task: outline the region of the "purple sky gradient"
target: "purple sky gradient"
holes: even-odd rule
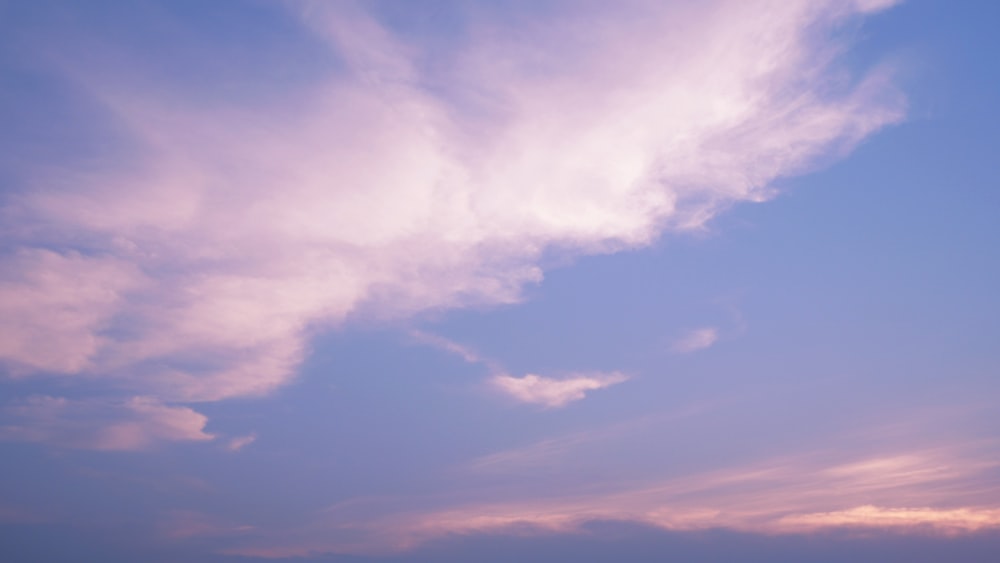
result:
[[[180,1],[0,3],[0,435],[0,560],[245,561],[662,561],[666,558],[714,561],[988,561],[1000,548],[1000,448],[998,442],[1000,299],[1000,198],[996,189],[1000,86],[991,5],[869,0],[658,2],[244,2],[221,4]]]

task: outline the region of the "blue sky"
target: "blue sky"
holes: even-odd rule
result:
[[[997,440],[1000,199],[996,187],[1000,79],[992,4],[829,0],[821,2],[592,3],[368,2],[0,3],[0,452],[0,559],[15,561],[487,561],[748,560],[771,561],[985,561],[1000,548],[1000,466]]]

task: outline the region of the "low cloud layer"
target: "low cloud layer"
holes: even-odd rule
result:
[[[647,482],[642,484],[622,482],[591,484],[572,490],[516,495],[507,486],[496,489],[494,500],[418,510],[391,510],[393,505],[383,498],[351,502],[322,511],[311,526],[286,532],[280,539],[257,538],[229,551],[238,554],[278,557],[302,556],[307,554],[407,550],[438,538],[480,534],[584,534],[589,523],[600,521],[624,521],[672,531],[729,530],[767,534],[804,534],[841,529],[866,532],[890,530],[901,533],[952,535],[1000,529],[1000,511],[990,502],[995,495],[990,479],[998,464],[975,459],[975,448],[946,448],[894,452],[888,455],[869,457],[845,456],[843,451],[821,451]]]
[[[254,434],[247,434],[249,435],[240,436],[230,439],[226,446],[229,451],[237,452],[256,441],[257,436]]]
[[[649,245],[665,232],[696,230],[732,204],[771,198],[771,180],[805,171],[818,160],[842,154],[871,133],[902,118],[903,104],[882,67],[852,78],[836,61],[843,44],[833,39],[832,29],[883,4],[829,0],[802,2],[637,3],[562,7],[523,26],[502,18],[471,17],[470,32],[433,51],[416,36],[399,34],[357,6],[295,3],[300,24],[323,44],[332,65],[310,80],[272,95],[219,107],[192,93],[191,85],[133,71],[155,63],[123,57],[74,59],[75,52],[62,52],[66,77],[93,99],[129,146],[81,165],[28,164],[2,208],[4,245],[0,263],[0,353],[7,374],[22,377],[38,374],[108,377],[125,392],[177,403],[266,394],[293,378],[313,333],[356,316],[398,317],[433,309],[516,302],[524,285],[541,280],[540,260],[545,253],[594,254]],[[531,376],[494,380],[514,396],[554,407],[609,381],[557,382]]]

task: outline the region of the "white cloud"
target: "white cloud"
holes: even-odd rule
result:
[[[149,397],[135,397],[119,402],[74,400],[45,396],[35,396],[0,409],[0,416],[11,423],[0,425],[0,440],[36,442],[73,448],[101,450],[142,450],[160,442],[213,440],[214,436],[204,431],[207,420],[205,416],[187,407],[167,405]]]
[[[626,381],[629,377],[619,372],[605,373],[575,374],[571,376],[557,379],[531,374],[520,377],[505,375],[497,375],[491,378],[492,385],[504,393],[522,402],[538,404],[548,407],[561,407],[571,402],[583,399],[587,392],[608,387]]]
[[[20,373],[51,372],[108,376],[134,392],[174,401],[206,401],[267,393],[291,379],[313,331],[356,315],[405,316],[421,310],[515,302],[523,285],[541,280],[538,258],[551,249],[570,254],[602,253],[648,245],[664,232],[697,229],[734,202],[767,200],[773,179],[805,171],[819,157],[841,154],[872,132],[901,118],[903,104],[880,68],[854,81],[835,64],[840,46],[823,32],[874,4],[832,1],[582,5],[518,30],[482,17],[460,45],[437,55],[433,68],[421,64],[424,46],[402,39],[362,12],[331,3],[308,3],[302,17],[349,69],[318,77],[274,105],[208,105],[185,84],[141,82],[130,68],[66,65],[129,137],[131,152],[69,170],[40,164],[23,182],[32,187],[3,210],[5,239],[20,251],[0,257],[0,271],[11,272],[0,288],[0,355]],[[546,405],[570,400],[599,382],[508,379],[507,388]]]
[[[672,350],[677,353],[689,353],[709,348],[718,340],[718,332],[716,328],[712,327],[706,327],[689,331],[686,335],[674,342],[672,346]]]

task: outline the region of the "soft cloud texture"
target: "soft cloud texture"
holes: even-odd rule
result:
[[[240,450],[256,441],[256,434],[247,434],[249,435],[240,436],[230,439],[226,446],[228,450],[235,452]]]
[[[0,426],[0,440],[40,442],[73,448],[100,450],[142,450],[161,442],[192,441],[208,441],[215,438],[204,430],[208,418],[187,407],[167,405],[149,397],[137,397],[117,402],[74,400],[45,396],[36,396],[5,407],[0,412],[6,424]]]
[[[589,391],[605,388],[625,381],[629,378],[621,372],[606,373],[576,374],[558,379],[529,374],[522,377],[515,377],[507,375],[496,375],[491,380],[492,385],[504,393],[522,402],[538,404],[548,407],[561,407],[571,402],[583,399]]]
[[[457,534],[585,533],[587,523],[598,521],[626,521],[673,531],[725,529],[767,534],[804,534],[846,528],[869,531],[890,529],[902,533],[934,533],[946,535],[1000,529],[1000,513],[991,502],[993,487],[990,477],[998,464],[974,459],[975,447],[901,451],[879,456],[844,456],[842,452],[823,451],[769,459],[750,464],[639,483],[613,482],[518,496],[506,488],[497,489],[493,499],[442,506],[432,498],[421,501],[440,505],[423,510],[405,509],[382,498],[330,507],[306,528],[280,534],[274,539],[260,538],[228,551],[235,553],[287,557],[328,552],[374,552],[411,549],[429,540]]]
[[[885,4],[832,1],[789,2],[627,3],[563,6],[557,15],[539,13],[527,27],[482,16],[467,23],[474,29],[428,63],[420,40],[397,34],[356,5],[297,3],[303,23],[343,66],[283,94],[281,101],[215,106],[187,93],[183,84],[138,79],[126,62],[75,64],[71,51],[64,54],[69,74],[108,114],[133,148],[78,168],[30,169],[21,182],[30,188],[12,197],[3,210],[6,251],[0,259],[0,354],[14,374],[49,373],[112,376],[121,388],[171,401],[207,401],[266,394],[293,377],[311,333],[356,315],[397,317],[431,309],[515,302],[525,284],[541,280],[540,259],[547,253],[604,253],[651,244],[662,232],[701,229],[716,214],[737,202],[766,200],[772,179],[805,171],[819,159],[842,154],[872,132],[901,118],[903,105],[882,67],[852,79],[836,62],[841,46],[828,32],[849,18]],[[493,380],[520,399],[556,407],[619,379],[581,378],[559,382],[530,376]]]
[[[22,249],[6,259],[0,272],[0,356],[11,362],[11,372],[15,375],[39,371],[76,373],[87,369],[98,352],[110,342],[103,332],[123,302],[125,292],[136,288],[143,279],[136,265],[112,256],[90,257],[71,251],[62,254],[44,249]]]
[[[489,382],[494,389],[521,402],[538,404],[552,408],[562,407],[569,403],[583,399],[589,391],[600,389],[626,381],[628,377],[618,372],[602,373],[573,374],[557,378],[546,377],[535,374],[529,374],[519,377],[509,375],[500,363],[485,357],[466,346],[442,336],[414,330],[411,335],[416,342],[428,345],[463,359],[467,363],[483,365],[492,372]]]
[[[476,351],[462,344],[442,336],[422,331],[412,331],[410,334],[415,342],[433,347],[458,357],[470,364],[482,364],[494,370],[502,370],[497,362],[484,357]]]
[[[792,528],[800,526],[807,530],[828,527],[887,528],[900,528],[931,527],[946,533],[966,532],[1000,528],[1000,510],[960,508],[955,509],[911,508],[882,508],[870,505],[866,505],[847,510],[823,513],[793,515],[782,518],[780,522],[781,526]]]
[[[672,350],[676,353],[688,353],[693,352],[711,347],[718,340],[718,332],[716,328],[712,327],[694,329],[672,344]]]

